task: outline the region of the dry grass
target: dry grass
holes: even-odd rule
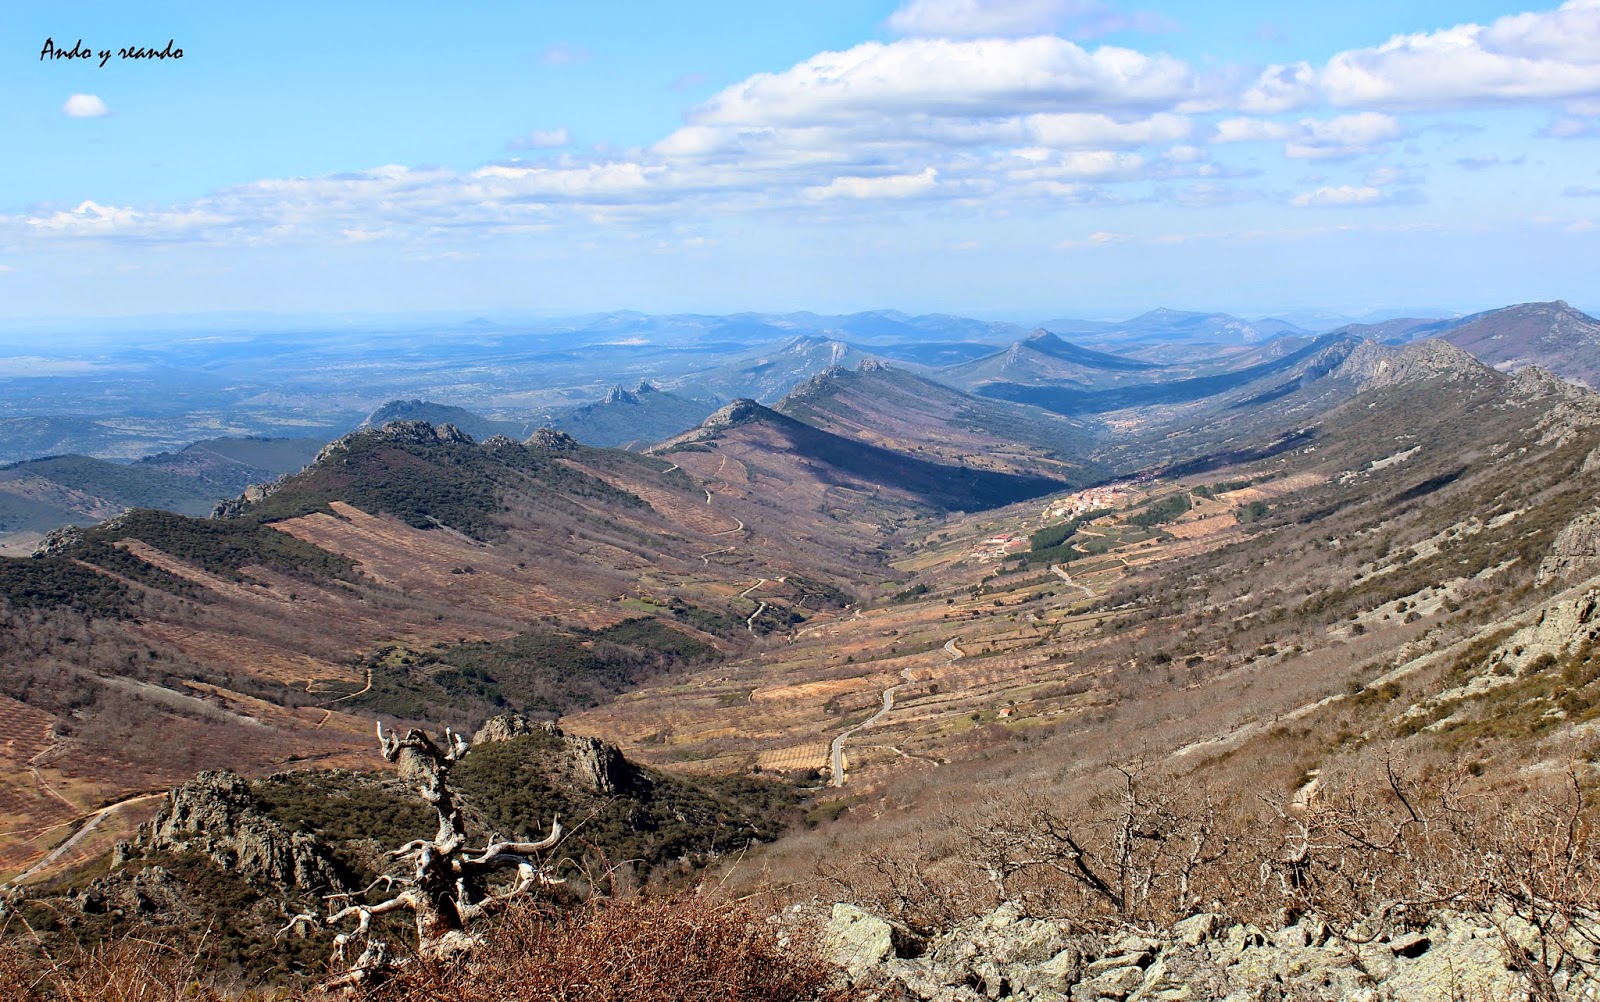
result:
[[[443,998],[463,1002],[515,1002],[539,1000],[566,1002],[796,1002],[807,999],[845,1000],[851,996],[829,987],[834,971],[811,944],[782,943],[775,929],[744,908],[694,896],[601,901],[569,914],[553,914],[530,908],[508,913],[490,941],[461,966],[409,963],[393,980],[365,995],[372,1002],[432,1002]]]

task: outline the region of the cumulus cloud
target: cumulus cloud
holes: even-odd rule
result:
[[[1267,68],[1242,94],[1243,110],[1271,113],[1298,109],[1322,100],[1336,106],[1420,110],[1492,104],[1592,99],[1600,95],[1600,0],[1570,0],[1556,10],[1508,15],[1485,25],[1469,23],[1433,31],[1394,36],[1381,45],[1338,52],[1318,70],[1305,62]]]
[[[1397,119],[1382,113],[1365,112],[1329,119],[1303,119],[1294,124],[1252,117],[1229,118],[1216,122],[1211,139],[1212,143],[1286,141],[1285,155],[1292,159],[1332,159],[1370,152],[1405,135],[1405,129]]]
[[[1238,101],[1239,109],[1250,112],[1268,114],[1295,110],[1311,104],[1315,99],[1317,88],[1317,73],[1306,61],[1289,65],[1273,65],[1264,70],[1252,84],[1244,89]]]
[[[1401,138],[1406,131],[1399,121],[1389,115],[1373,112],[1363,113],[1341,116],[1326,120],[1302,119],[1300,135],[1286,145],[1285,156],[1296,159],[1332,159],[1370,152],[1386,143]]]
[[[1264,119],[1245,117],[1237,117],[1216,122],[1211,139],[1213,143],[1280,141],[1286,140],[1297,134],[1295,127],[1291,125]]]
[[[109,115],[109,109],[101,98],[92,94],[75,93],[69,96],[62,108],[63,112],[70,117],[80,118],[101,117]]]

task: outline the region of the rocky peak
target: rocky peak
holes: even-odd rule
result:
[[[577,450],[580,444],[567,433],[551,428],[540,428],[525,442],[529,446],[553,452],[568,452]]]
[[[154,852],[199,852],[223,867],[250,880],[305,890],[342,890],[346,887],[335,864],[312,834],[290,831],[270,816],[243,778],[231,772],[204,772],[169,793],[167,803],[153,820],[141,826],[131,846],[118,846],[118,855],[125,861],[133,848]]]
[[[504,714],[486,720],[473,737],[472,745],[513,740],[525,736],[543,735],[559,740],[565,757],[557,770],[566,774],[568,780],[574,787],[603,796],[610,796],[636,786],[641,778],[638,770],[625,758],[617,747],[597,738],[566,735],[553,721],[533,721],[520,714]]]
[[[1437,378],[1453,381],[1480,378],[1493,372],[1469,353],[1441,339],[1430,339],[1394,349],[1368,339],[1357,345],[1335,371],[1339,375],[1352,379],[1361,389],[1366,390]]]
[[[701,426],[708,429],[730,427],[758,419],[768,410],[754,400],[747,398],[739,398],[719,409],[705,419]]]
[[[641,380],[639,384],[634,388],[633,393],[636,397],[661,392],[658,388],[647,380]]]
[[[636,394],[627,390],[620,383],[612,386],[603,399],[603,403],[608,405],[623,404],[635,404],[639,402]]]
[[[44,556],[69,550],[81,543],[83,539],[82,528],[74,526],[69,526],[50,530],[32,552],[34,556]]]

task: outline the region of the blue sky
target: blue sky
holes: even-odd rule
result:
[[[1600,0],[1534,7],[1476,2],[1233,4],[1128,0],[814,0],[659,3],[43,3],[19,0],[1,12],[0,115],[11,150],[0,162],[0,317],[97,316],[247,310],[296,312],[679,310],[898,309],[1027,318],[1128,315],[1158,304],[1265,314],[1309,306],[1352,312],[1403,304],[1469,310],[1539,298],[1600,305]],[[182,47],[182,60],[39,60],[46,37],[63,48]]]

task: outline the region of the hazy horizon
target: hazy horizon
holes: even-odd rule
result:
[[[13,54],[0,65],[0,108],[27,143],[0,167],[0,311],[13,319],[230,313],[597,312],[626,306],[653,313],[901,310],[1010,318],[1129,317],[1157,305],[1266,317],[1306,306],[1357,315],[1385,304],[1438,303],[1456,312],[1582,296],[1600,251],[1600,0],[1548,4],[1359,2],[1328,8],[1203,5],[1187,0],[824,0],[759,9],[722,0],[675,8],[616,0],[580,8],[493,2],[464,15],[417,4],[240,10],[195,3],[65,8],[27,4],[12,17]],[[124,59],[114,46],[169,42],[183,58]],[[55,59],[50,49],[96,49],[95,59]]]

